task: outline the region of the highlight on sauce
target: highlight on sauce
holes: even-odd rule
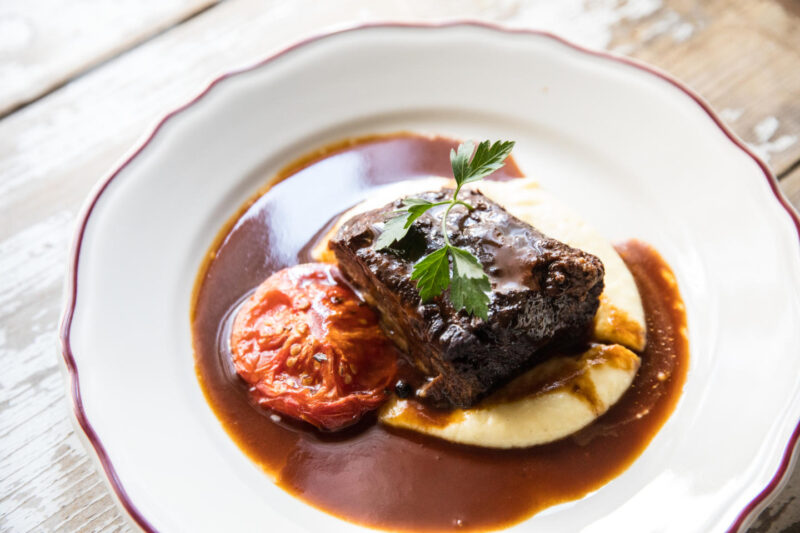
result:
[[[386,395],[393,377],[410,373],[407,367],[382,340],[373,312],[320,266],[281,274],[282,269],[309,262],[309,251],[333,220],[372,187],[401,180],[449,174],[447,154],[458,142],[446,138],[401,134],[349,141],[304,159],[257,199],[225,231],[213,255],[198,275],[192,319],[197,375],[207,400],[225,429],[243,451],[286,490],[306,502],[343,519],[371,527],[405,531],[484,530],[510,526],[547,507],[580,498],[621,473],[639,456],[676,406],[686,375],[689,354],[684,310],[670,268],[653,248],[639,241],[622,242],[616,248],[635,279],[645,310],[648,342],[641,356],[641,366],[629,390],[607,413],[577,433],[554,443],[527,448],[502,450],[461,445],[377,424],[375,414],[364,407]],[[353,355],[332,353],[320,324],[341,304],[352,313],[332,330],[339,334],[351,330],[353,317],[373,344],[369,349],[378,362],[367,378],[358,377],[367,355],[354,350]],[[294,414],[321,428],[349,426],[336,432],[323,431],[279,413],[292,412],[292,394],[319,395],[321,409]],[[292,276],[307,276],[323,304],[312,311],[285,282]],[[300,369],[311,369],[312,381],[277,391],[289,393],[280,400],[281,394],[257,395],[264,374],[272,374],[269,387],[282,387],[298,378]],[[326,418],[326,401],[351,401],[345,421]],[[286,314],[280,319],[291,324],[293,332],[252,333],[268,327],[269,313]],[[288,210],[300,210],[314,220],[299,226],[285,216]],[[500,172],[500,179],[511,179],[522,175],[512,160]],[[340,362],[354,356],[358,373],[339,373]],[[335,195],[346,203],[331,202],[324,192],[332,187],[331,168],[336,168]],[[279,308],[269,305],[277,298],[291,303]],[[298,193],[316,189],[318,196]]]

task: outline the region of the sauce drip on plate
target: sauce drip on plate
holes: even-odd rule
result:
[[[192,322],[198,379],[213,410],[233,440],[286,490],[310,504],[349,521],[373,527],[407,531],[478,530],[510,526],[551,505],[580,498],[621,473],[638,457],[676,406],[689,364],[684,307],[669,267],[654,249],[636,240],[623,243],[617,248],[636,280],[647,316],[647,347],[641,355],[642,365],[631,388],[609,412],[575,435],[554,443],[525,449],[496,450],[457,445],[413,433],[394,430],[376,424],[374,414],[342,432],[326,433],[270,412],[250,403],[246,386],[232,368],[228,341],[231,323],[240,303],[268,276],[281,268],[310,260],[308,252],[315,239],[337,214],[358,202],[367,189],[390,182],[450,173],[448,150],[458,144],[454,140],[402,134],[348,142],[317,154],[282,175],[283,179],[252,203],[227,231],[199,276]],[[512,161],[493,178],[508,179],[522,175]]]

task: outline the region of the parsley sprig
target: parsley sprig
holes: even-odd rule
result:
[[[511,141],[483,141],[476,147],[471,141],[460,144],[457,149],[450,152],[450,159],[456,186],[452,199],[434,203],[417,198],[407,198],[403,200],[403,208],[384,224],[384,228],[375,245],[377,250],[385,249],[405,237],[412,224],[429,209],[439,206],[445,206],[441,224],[444,246],[420,259],[414,266],[411,277],[416,283],[422,300],[427,301],[450,288],[450,299],[456,309],[464,309],[469,313],[484,319],[488,317],[490,282],[479,260],[470,251],[453,245],[448,237],[446,221],[450,211],[459,204],[470,211],[474,207],[457,199],[463,185],[481,180],[503,166],[515,143]]]

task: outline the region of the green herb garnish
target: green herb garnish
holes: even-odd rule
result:
[[[408,198],[403,200],[403,209],[397,211],[396,216],[388,220],[375,245],[377,250],[385,249],[404,237],[413,223],[428,210],[437,206],[446,206],[442,218],[442,234],[446,245],[420,259],[413,268],[411,279],[415,280],[422,300],[427,301],[440,294],[449,287],[451,301],[456,309],[464,309],[469,313],[484,319],[488,317],[490,283],[479,260],[467,250],[452,245],[447,234],[446,220],[451,209],[458,204],[472,211],[473,206],[457,199],[463,185],[481,180],[503,166],[515,143],[511,141],[497,141],[492,144],[487,140],[476,146],[470,142],[462,143],[456,151],[451,149],[450,158],[454,177],[457,185],[451,200],[434,203],[416,198]]]

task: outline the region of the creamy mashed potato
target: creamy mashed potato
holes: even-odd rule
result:
[[[457,409],[441,415],[431,414],[412,401],[392,397],[380,411],[379,418],[383,423],[424,433],[455,442],[486,447],[505,448],[532,446],[558,440],[584,427],[606,412],[620,398],[630,385],[640,365],[640,359],[635,353],[619,345],[595,345],[578,357],[558,357],[543,362],[519,377],[471,409]]]
[[[596,344],[579,356],[552,358],[522,375],[473,408],[455,410],[433,417],[413,401],[392,398],[380,411],[379,418],[385,424],[410,429],[460,443],[489,447],[506,448],[530,446],[550,442],[571,434],[592,422],[618,400],[631,384],[641,361],[632,350],[641,351],[646,343],[644,313],[640,297],[632,276],[611,244],[576,214],[544,190],[531,178],[522,178],[504,182],[484,181],[468,185],[502,206],[513,215],[537,228],[544,234],[599,257],[605,266],[604,287],[594,325],[593,341],[609,344]],[[396,198],[456,185],[451,179],[433,177],[394,183],[374,191],[369,198],[345,213],[311,252],[316,261],[335,262],[333,254],[328,248],[328,241],[350,217],[384,206]]]

